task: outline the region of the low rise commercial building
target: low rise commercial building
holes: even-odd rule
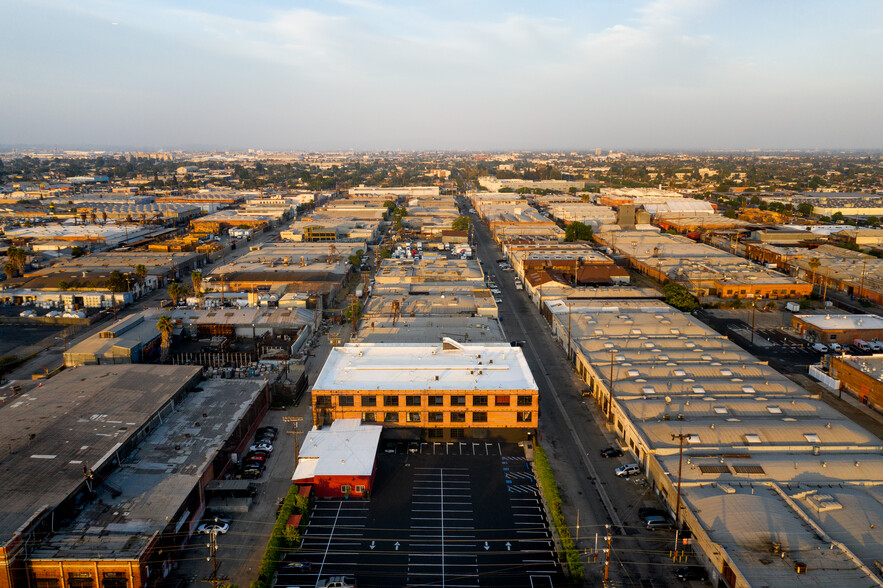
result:
[[[883,544],[883,532],[867,521],[883,515],[877,489],[883,482],[883,441],[695,319],[658,301],[609,301],[548,304],[548,316],[553,332],[588,386],[584,394],[598,403],[607,427],[645,473],[650,486],[691,534],[690,546],[676,545],[675,550],[691,549],[714,585],[804,587],[830,583],[883,586],[872,568]]]
[[[839,382],[839,390],[852,395],[855,399],[879,412],[883,413],[883,355],[876,354],[872,356],[855,356],[843,354],[828,357],[829,372],[830,376]]]
[[[407,316],[388,316],[372,314],[363,318],[357,330],[349,341],[356,343],[423,343],[441,341],[446,337],[462,343],[504,343],[506,339],[498,319],[493,316],[447,316],[438,314]],[[374,304],[373,295],[369,304]]]
[[[760,299],[799,298],[812,292],[812,285],[801,280],[769,270],[730,253],[694,241],[682,236],[649,231],[606,231],[596,235],[596,239],[621,254],[627,256],[632,267],[662,283],[674,282],[681,283],[699,298],[712,296],[723,299]]]
[[[376,459],[383,426],[362,423],[360,419],[337,419],[327,428],[314,428],[307,433],[300,450],[292,481],[297,484],[312,484],[314,496],[321,498],[366,498],[371,495],[376,469]]]
[[[808,340],[825,344],[836,343],[843,345],[852,345],[854,340],[875,341],[883,338],[883,318],[872,314],[829,314],[800,314],[791,316],[791,327]]]
[[[339,419],[358,419],[365,423],[382,423],[386,434],[403,438],[442,440],[488,439],[515,440],[526,439],[535,432],[538,413],[538,389],[521,349],[507,344],[466,344],[447,339],[440,343],[410,344],[351,344],[333,348],[313,387],[312,406],[314,424],[321,426]]]
[[[121,365],[84,367],[62,373],[6,402],[0,411],[10,452],[1,460],[0,481],[5,497],[0,506],[0,587],[9,588],[80,586],[139,587],[155,585],[170,572],[189,536],[195,531],[205,507],[205,486],[230,470],[233,454],[246,447],[270,400],[264,380],[215,380],[200,382],[200,368],[191,366]]]

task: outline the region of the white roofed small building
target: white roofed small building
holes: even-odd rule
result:
[[[308,433],[301,447],[295,471],[292,480],[295,484],[312,484],[315,495],[321,498],[366,497],[370,495],[376,469],[376,457],[382,429],[379,425],[362,424],[359,419],[339,419],[326,428],[315,428]]]

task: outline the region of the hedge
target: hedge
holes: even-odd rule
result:
[[[572,580],[576,583],[581,583],[584,578],[584,569],[577,548],[566,523],[561,504],[561,500],[554,475],[544,450],[536,441],[534,445],[535,450],[534,465],[539,483],[557,529],[567,564]]]
[[[298,495],[300,487],[293,484],[288,491],[274,525],[272,533],[265,549],[264,555],[259,568],[259,577],[251,583],[251,588],[265,588],[269,586],[280,558],[280,552],[283,547],[293,547],[299,539],[299,533],[296,535],[286,531],[289,518],[293,514],[306,514],[309,509],[309,499]]]

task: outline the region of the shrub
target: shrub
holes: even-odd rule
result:
[[[535,442],[535,458],[534,463],[539,483],[546,501],[548,505],[560,539],[564,554],[571,577],[575,583],[582,583],[584,576],[584,568],[574,541],[567,526],[561,505],[561,501],[554,475],[543,448]]]

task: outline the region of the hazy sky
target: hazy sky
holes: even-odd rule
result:
[[[197,145],[227,148],[302,149],[522,149],[865,148],[883,148],[883,3],[879,0],[604,0],[352,0],[330,1],[266,0],[0,0],[0,144],[112,145],[170,149]]]

